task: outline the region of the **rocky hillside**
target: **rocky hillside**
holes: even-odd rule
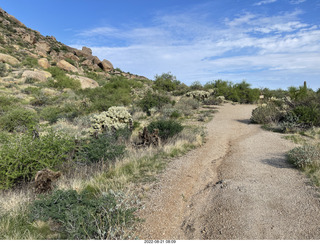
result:
[[[9,14],[0,8],[0,63],[4,63],[0,69],[0,77],[9,77],[13,81],[18,78],[11,73],[22,74],[18,79],[25,79],[30,78],[42,81],[47,79],[51,74],[42,70],[55,66],[71,74],[72,72],[72,78],[78,79],[81,83],[81,88],[93,87],[97,87],[98,83],[94,80],[84,76],[89,72],[94,72],[99,75],[108,78],[115,76],[123,76],[129,79],[147,79],[144,77],[130,74],[114,68],[111,62],[107,60],[100,60],[97,56],[93,56],[91,48],[85,47],[80,50],[68,46],[58,41],[52,36],[43,36],[38,32],[27,27],[13,16]]]

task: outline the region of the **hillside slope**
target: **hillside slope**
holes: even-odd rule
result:
[[[0,63],[6,63],[6,70],[16,71],[25,68],[41,70],[54,66],[56,66],[68,72],[76,73],[81,76],[86,76],[86,72],[95,72],[108,78],[109,78],[115,75],[129,78],[147,79],[144,77],[130,74],[114,68],[111,62],[107,60],[100,60],[97,56],[93,56],[91,48],[85,47],[80,50],[70,47],[56,40],[55,36],[43,36],[38,32],[27,27],[13,16],[9,14],[0,8]],[[31,77],[38,79],[41,79],[41,74],[29,73],[24,76]],[[3,71],[2,76],[6,76]]]

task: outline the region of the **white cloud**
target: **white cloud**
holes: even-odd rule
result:
[[[188,83],[197,80],[204,82],[219,78],[237,81],[244,79],[260,84],[263,80],[271,82],[268,86],[278,88],[281,80],[287,77],[288,81],[293,82],[299,79],[306,79],[312,75],[320,76],[318,65],[320,61],[320,28],[303,22],[299,19],[300,11],[294,11],[272,16],[266,16],[248,12],[241,16],[237,16],[231,19],[225,19],[220,27],[208,24],[206,19],[196,21],[193,14],[165,15],[157,18],[153,26],[143,27],[134,27],[123,29],[107,26],[84,31],[78,35],[83,38],[80,44],[90,46],[95,54],[101,59],[105,58],[111,61],[115,66],[127,71],[152,78],[157,74],[170,71],[182,81]],[[98,46],[95,41],[101,36],[105,39],[115,39],[126,44],[115,46]],[[314,82],[314,87],[318,86]]]
[[[290,0],[290,3],[293,4],[299,4],[304,2],[307,0]]]
[[[265,0],[258,2],[253,5],[259,6],[264,4],[268,4],[276,2],[278,0]]]

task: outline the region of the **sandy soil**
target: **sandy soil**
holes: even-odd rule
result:
[[[225,104],[219,110],[212,121],[207,125],[208,139],[205,145],[171,162],[164,173],[160,175],[157,183],[148,193],[145,208],[139,212],[139,216],[145,220],[139,228],[138,235],[140,239],[164,239],[168,240],[179,239],[320,239],[320,202],[316,190],[309,183],[307,178],[285,161],[285,153],[295,146],[290,142],[281,138],[280,134],[264,131],[257,125],[249,124],[249,119],[254,105],[237,105]]]

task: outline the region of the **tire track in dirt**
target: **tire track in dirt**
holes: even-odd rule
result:
[[[281,135],[264,131],[257,125],[248,124],[253,105],[236,105],[226,104],[220,108],[212,121],[207,125],[208,137],[205,145],[170,163],[166,171],[159,176],[159,181],[149,193],[145,207],[138,215],[145,220],[139,230],[139,238],[144,239],[316,239],[320,237],[319,225],[320,221],[319,199],[314,196],[315,191],[306,184],[306,180],[300,173],[285,162],[285,152],[295,146],[289,142],[281,139]]]

